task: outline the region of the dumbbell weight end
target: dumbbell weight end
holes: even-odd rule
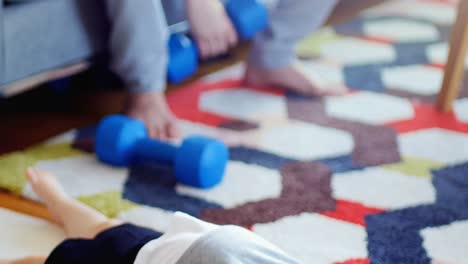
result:
[[[204,189],[210,188],[220,183],[224,175],[227,163],[229,159],[229,151],[225,144],[219,141],[201,136],[193,136],[185,140],[178,151],[184,155],[176,155],[175,166],[175,173],[179,182],[189,186],[193,186]],[[198,175],[195,177],[192,175]]]
[[[170,82],[176,84],[180,83],[185,80],[191,76],[197,71],[198,67],[198,51],[195,43],[186,36],[182,34],[171,34],[169,41],[169,59],[167,72],[167,76]]]
[[[268,11],[265,5],[261,3],[257,0],[227,0],[225,7],[228,14],[237,31],[238,35],[241,39],[247,40],[251,39],[259,32],[263,31],[267,27],[268,21]]]

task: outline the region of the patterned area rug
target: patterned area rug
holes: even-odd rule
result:
[[[439,114],[432,104],[441,84],[442,72],[446,58],[450,26],[454,22],[456,2],[447,0],[406,0],[389,2],[366,12],[352,21],[322,30],[299,45],[298,52],[310,74],[320,74],[323,85],[344,85],[355,90],[344,97],[308,98],[269,87],[245,87],[240,80],[244,65],[238,65],[210,76],[190,86],[172,93],[169,98],[171,107],[182,120],[181,125],[185,134],[206,134],[223,140],[230,145],[231,158],[224,181],[212,190],[203,191],[179,185],[175,182],[170,168],[153,164],[145,164],[126,169],[113,168],[98,163],[92,153],[93,128],[79,129],[24,151],[0,157],[0,186],[32,199],[37,199],[23,179],[24,168],[32,165],[53,171],[71,195],[109,215],[164,231],[171,211],[179,210],[214,223],[243,225],[271,241],[305,263],[468,263],[468,97],[468,77],[463,85],[463,91],[452,114]]]

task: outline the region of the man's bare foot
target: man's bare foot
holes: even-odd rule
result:
[[[347,89],[343,86],[339,85],[327,87],[321,87],[319,84],[321,83],[319,75],[315,76],[312,76],[304,71],[303,66],[298,62],[287,67],[273,70],[258,67],[248,64],[245,76],[246,85],[260,86],[271,85],[288,89],[304,95],[313,96],[341,95],[347,92]]]
[[[101,231],[110,227],[118,225],[122,223],[121,221],[108,219],[106,216],[74,199],[66,194],[54,175],[46,171],[33,168],[29,168],[25,174],[34,191],[43,201],[56,222],[63,227],[68,238],[92,238]]]
[[[238,40],[236,31],[222,4],[219,0],[186,0],[186,8],[187,16],[191,26],[191,31],[197,43],[201,57],[205,59],[207,58],[216,56],[226,52],[231,47],[235,46]]]
[[[61,219],[59,216],[60,214],[54,210],[56,204],[69,198],[67,194],[66,194],[61,186],[56,179],[55,176],[48,172],[34,168],[29,168],[26,172],[26,177],[28,181],[31,185],[34,191],[42,200],[48,208],[52,216],[57,223],[62,223]]]
[[[146,125],[150,136],[154,138],[165,140],[179,137],[180,133],[177,123],[177,119],[176,118],[168,106],[166,100],[164,93],[160,92],[149,92],[145,93],[134,94],[130,96],[128,104],[127,114],[130,116],[143,121]]]

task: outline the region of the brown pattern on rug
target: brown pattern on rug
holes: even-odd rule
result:
[[[260,127],[258,126],[260,125],[247,121],[239,120],[235,120],[233,121],[225,122],[219,125],[220,128],[223,128],[240,132],[246,132],[244,131],[254,130]]]
[[[201,214],[200,218],[206,221],[218,224],[231,224],[243,226],[251,226],[257,223],[265,223],[272,222],[284,217],[299,214],[305,212],[318,212],[334,210],[336,206],[336,201],[332,198],[331,181],[331,171],[327,166],[321,163],[299,162],[293,162],[281,167],[282,183],[283,188],[280,197],[250,203],[230,209],[204,209]]]
[[[75,149],[90,153],[94,153],[94,137],[85,137],[81,138],[76,138],[71,146]]]
[[[464,76],[464,80],[463,80],[460,93],[459,98],[467,98],[468,96],[468,70],[466,70]]]
[[[290,118],[323,126],[330,127],[350,132],[354,139],[354,143],[355,147],[352,154],[353,160],[356,164],[371,166],[392,163],[396,163],[401,160],[399,152],[396,131],[392,128],[383,126],[369,125],[361,123],[334,118],[327,115],[323,100],[291,99],[288,102],[288,113]]]

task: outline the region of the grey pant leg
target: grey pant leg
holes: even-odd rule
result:
[[[185,6],[186,8],[185,1],[187,0],[161,0],[163,5],[166,16],[167,21],[169,25],[172,25],[183,21],[187,19]]]
[[[160,0],[106,0],[108,12],[112,26],[110,45],[112,60],[112,68],[126,83],[129,89],[133,92],[142,92],[158,90],[161,91],[165,89],[166,85],[166,77],[168,56],[167,47],[168,37],[169,33],[164,11]]]
[[[325,21],[332,11],[338,0],[279,0],[277,6],[271,10],[269,25],[266,31],[262,32],[255,38],[249,60],[252,64],[271,69],[280,68],[291,64],[296,58],[295,51],[295,47],[298,42],[309,34],[318,29]]]

